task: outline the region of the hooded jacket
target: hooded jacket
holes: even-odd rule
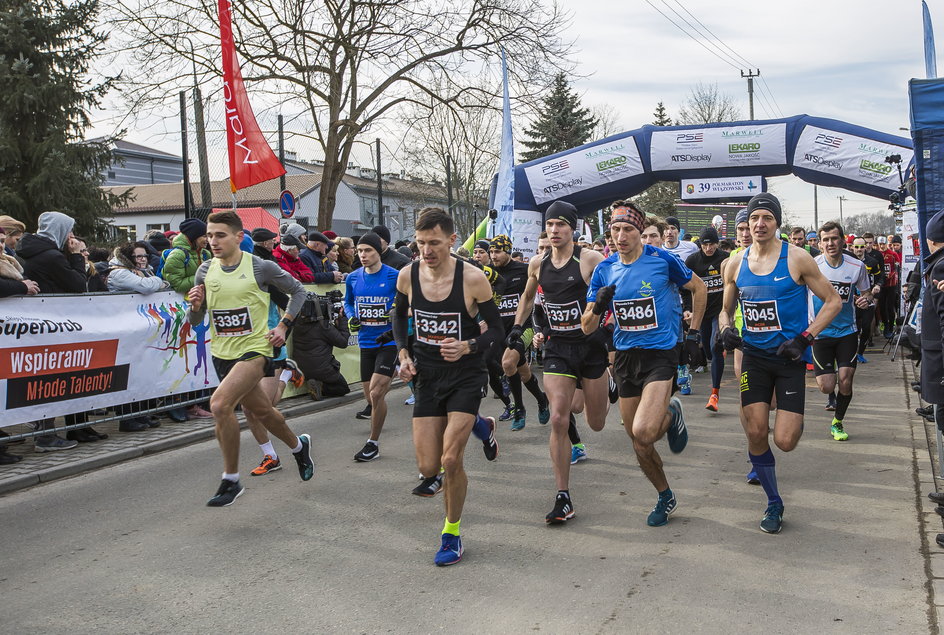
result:
[[[315,277],[310,268],[299,258],[290,255],[277,246],[272,253],[274,260],[285,270],[302,283],[311,283],[315,282]]]
[[[24,263],[24,277],[37,283],[41,293],[85,293],[87,289],[87,276],[85,258],[80,254],[64,253],[69,234],[74,227],[74,220],[67,215],[56,212],[45,212],[39,216],[39,229],[36,234],[25,234],[18,247],[17,253]]]
[[[210,251],[206,249],[198,250],[192,245],[188,237],[182,233],[175,236],[172,242],[172,247],[165,260],[161,274],[174,290],[182,294],[187,294],[194,285],[194,280],[197,270],[202,263],[212,257]]]
[[[137,269],[134,264],[130,262],[116,249],[113,255],[113,259],[109,263],[112,267],[107,279],[108,291],[115,293],[130,293],[149,294],[169,288],[169,283],[156,276],[150,266],[143,270]]]

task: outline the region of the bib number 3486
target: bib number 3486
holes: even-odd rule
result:
[[[653,329],[658,327],[658,321],[654,297],[614,301],[614,315],[618,328],[622,331],[641,331]]]

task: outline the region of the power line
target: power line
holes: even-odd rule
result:
[[[663,5],[672,12],[697,34],[697,36],[703,38],[706,43],[716,49],[720,55],[716,54],[716,55],[720,59],[728,58],[724,60],[729,64],[736,67],[737,60],[733,59],[719,47],[707,38],[690,22],[680,13],[668,4],[666,0],[662,0]],[[700,43],[704,46],[704,43],[693,37]]]
[[[678,0],[672,0],[690,16],[707,32],[716,40],[733,54],[733,58],[736,62],[738,59],[749,67],[757,67],[741,56],[719,38],[693,14]]]
[[[740,70],[740,68],[721,56],[692,35],[668,16],[664,13],[649,0],[645,0],[649,5],[669,21],[677,28],[710,53],[726,64],[737,70]]]

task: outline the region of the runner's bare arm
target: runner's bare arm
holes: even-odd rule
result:
[[[815,261],[804,249],[793,248],[788,251],[788,266],[792,276],[795,271],[798,284],[805,284],[824,304],[814,320],[809,324],[807,331],[814,336],[818,335],[823,329],[827,327],[841,310],[842,304],[840,297],[833,286],[820,270]]]
[[[539,283],[538,276],[540,269],[540,259],[534,258],[529,263],[528,277],[525,288],[519,300],[519,305],[516,313],[514,325],[523,325],[531,314],[534,304],[534,300]]]
[[[722,309],[718,317],[718,327],[720,331],[727,327],[733,326],[734,315],[738,297],[738,290],[736,284],[736,277],[740,267],[742,257],[744,252],[740,252],[731,256],[722,263],[722,273],[724,285]]]
[[[699,329],[703,318],[707,300],[707,292],[706,287],[702,279],[693,272],[691,279],[683,287],[691,292],[692,296],[692,311],[690,325],[690,329]]]

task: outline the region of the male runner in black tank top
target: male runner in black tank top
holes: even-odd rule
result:
[[[544,382],[551,413],[550,453],[558,491],[554,508],[545,518],[547,524],[561,524],[575,515],[569,491],[569,477],[571,461],[571,445],[568,435],[572,401],[579,380],[584,391],[587,424],[596,432],[603,429],[608,408],[608,378],[605,373],[608,363],[604,328],[592,336],[583,335],[581,319],[586,303],[587,289],[594,267],[604,259],[600,253],[589,249],[582,250],[574,245],[573,234],[577,220],[577,209],[569,203],[555,201],[545,213],[545,226],[552,250],[543,258],[530,261],[528,281],[521,298],[513,329],[518,332],[531,314],[536,290],[540,283],[544,296],[544,311],[550,325],[550,334],[544,347]]]
[[[477,416],[486,372],[483,357],[505,336],[488,279],[482,271],[450,256],[450,249],[456,239],[452,218],[439,208],[426,208],[421,212],[415,227],[420,261],[401,270],[397,282],[397,294],[393,314],[393,331],[397,343],[401,380],[414,380],[416,401],[413,414],[413,436],[420,470],[426,479],[434,478],[443,467],[446,517],[441,546],[433,561],[439,566],[455,564],[461,559],[463,549],[459,535],[460,520],[467,490],[467,479],[463,466],[464,449],[474,426],[489,428],[489,421]],[[412,356],[409,349],[407,314],[411,308],[414,320],[414,336]],[[486,322],[487,328],[482,334],[476,315]]]

